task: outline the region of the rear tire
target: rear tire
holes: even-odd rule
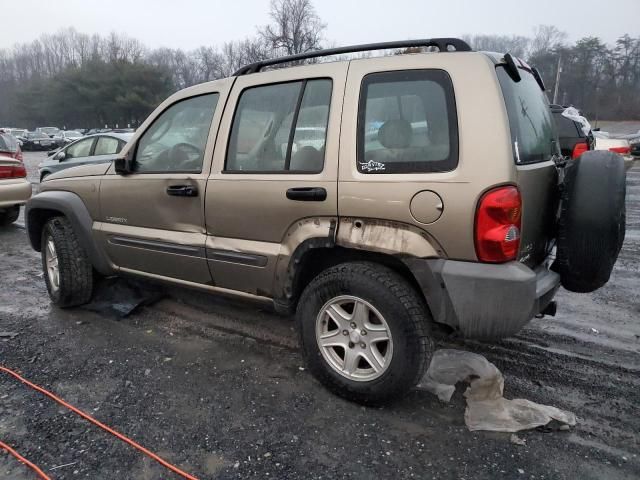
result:
[[[623,243],[625,234],[625,211],[626,177],[623,158],[619,155],[609,151],[588,151],[566,167],[561,202],[561,211],[558,227],[557,250],[557,259],[552,268],[560,274],[562,286],[570,291],[582,293],[592,292],[607,283]]]
[[[15,222],[19,218],[20,210],[20,206],[15,206],[7,209],[1,212],[0,213],[0,226],[7,226]]]
[[[333,392],[350,400],[365,404],[383,404],[402,397],[421,379],[430,361],[433,349],[430,333],[431,319],[424,301],[411,284],[392,270],[374,263],[356,262],[337,265],[322,272],[305,289],[298,303],[297,313],[304,355],[308,368],[317,379]]]
[[[45,282],[52,302],[58,306],[63,308],[81,305],[86,303],[91,299],[93,288],[93,268],[84,249],[78,239],[69,220],[64,217],[54,217],[45,224],[41,239],[41,253]]]

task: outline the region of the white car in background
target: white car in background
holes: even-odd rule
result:
[[[631,153],[631,146],[629,140],[622,138],[612,138],[608,132],[597,131],[593,131],[593,135],[595,140],[594,150],[607,150],[618,153],[623,156],[625,163],[625,167],[628,171],[633,166],[635,158]]]

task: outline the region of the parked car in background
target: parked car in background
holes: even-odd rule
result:
[[[556,105],[550,105],[551,109],[557,129],[562,156],[574,159],[589,150],[593,150],[594,141],[592,132],[583,124],[564,115],[563,114],[567,108],[566,106]]]
[[[59,128],[55,127],[39,127],[34,131],[47,134],[50,138],[52,138],[57,135],[58,135],[61,130]]]
[[[635,157],[640,157],[640,135],[638,136],[633,138],[629,140],[631,149],[631,154]]]
[[[49,175],[58,171],[77,166],[92,163],[100,163],[111,162],[122,149],[127,142],[132,138],[133,134],[129,133],[109,133],[84,137],[60,149],[39,165],[39,177],[41,182]]]
[[[9,156],[17,160],[22,161],[23,157],[22,151],[17,139],[11,134],[0,130],[0,155]]]
[[[629,140],[621,138],[611,138],[607,132],[598,131],[594,131],[595,143],[594,150],[608,150],[619,154],[623,156],[626,170],[628,170],[633,166],[635,158],[631,153],[631,147]]]
[[[74,130],[69,130],[67,131],[62,131],[57,134],[54,138],[58,147],[61,147],[69,144],[83,137],[83,135],[80,131]]]
[[[21,140],[21,138],[25,136],[28,131],[27,129],[19,129],[13,128],[9,130],[9,134],[10,133],[19,140]]]
[[[51,138],[44,132],[27,132],[26,136],[23,139],[23,150],[28,151],[36,151],[49,150],[54,149],[56,145],[55,141]]]
[[[20,208],[31,196],[32,190],[30,182],[26,178],[26,170],[22,161],[7,155],[0,153],[0,227],[8,225],[16,221],[19,216]]]

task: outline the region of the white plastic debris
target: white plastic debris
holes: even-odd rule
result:
[[[523,399],[508,400],[503,397],[504,379],[498,368],[483,356],[469,352],[450,349],[442,349],[435,352],[427,372],[418,387],[435,394],[442,401],[449,402],[455,390],[455,385],[459,382],[468,382],[469,386],[464,394],[467,404],[465,415],[465,422],[470,431],[484,430],[488,431],[515,432],[549,424],[553,420],[573,427],[576,423],[575,414],[550,406],[542,405]]]
[[[581,113],[574,107],[568,107],[562,112],[562,116],[563,116],[572,120],[579,123],[582,127],[583,132],[585,136],[589,135],[591,131],[591,126],[587,119],[583,116],[579,114]]]

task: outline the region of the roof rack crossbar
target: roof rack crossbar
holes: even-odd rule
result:
[[[415,47],[437,47],[441,52],[445,52],[449,51],[449,47],[453,47],[454,51],[463,52],[472,51],[471,47],[463,40],[455,38],[434,38],[432,39],[427,39],[396,41],[365,44],[350,46],[318,50],[287,56],[259,61],[242,67],[236,71],[233,75],[238,76],[259,72],[264,67],[314,58],[360,52]]]

